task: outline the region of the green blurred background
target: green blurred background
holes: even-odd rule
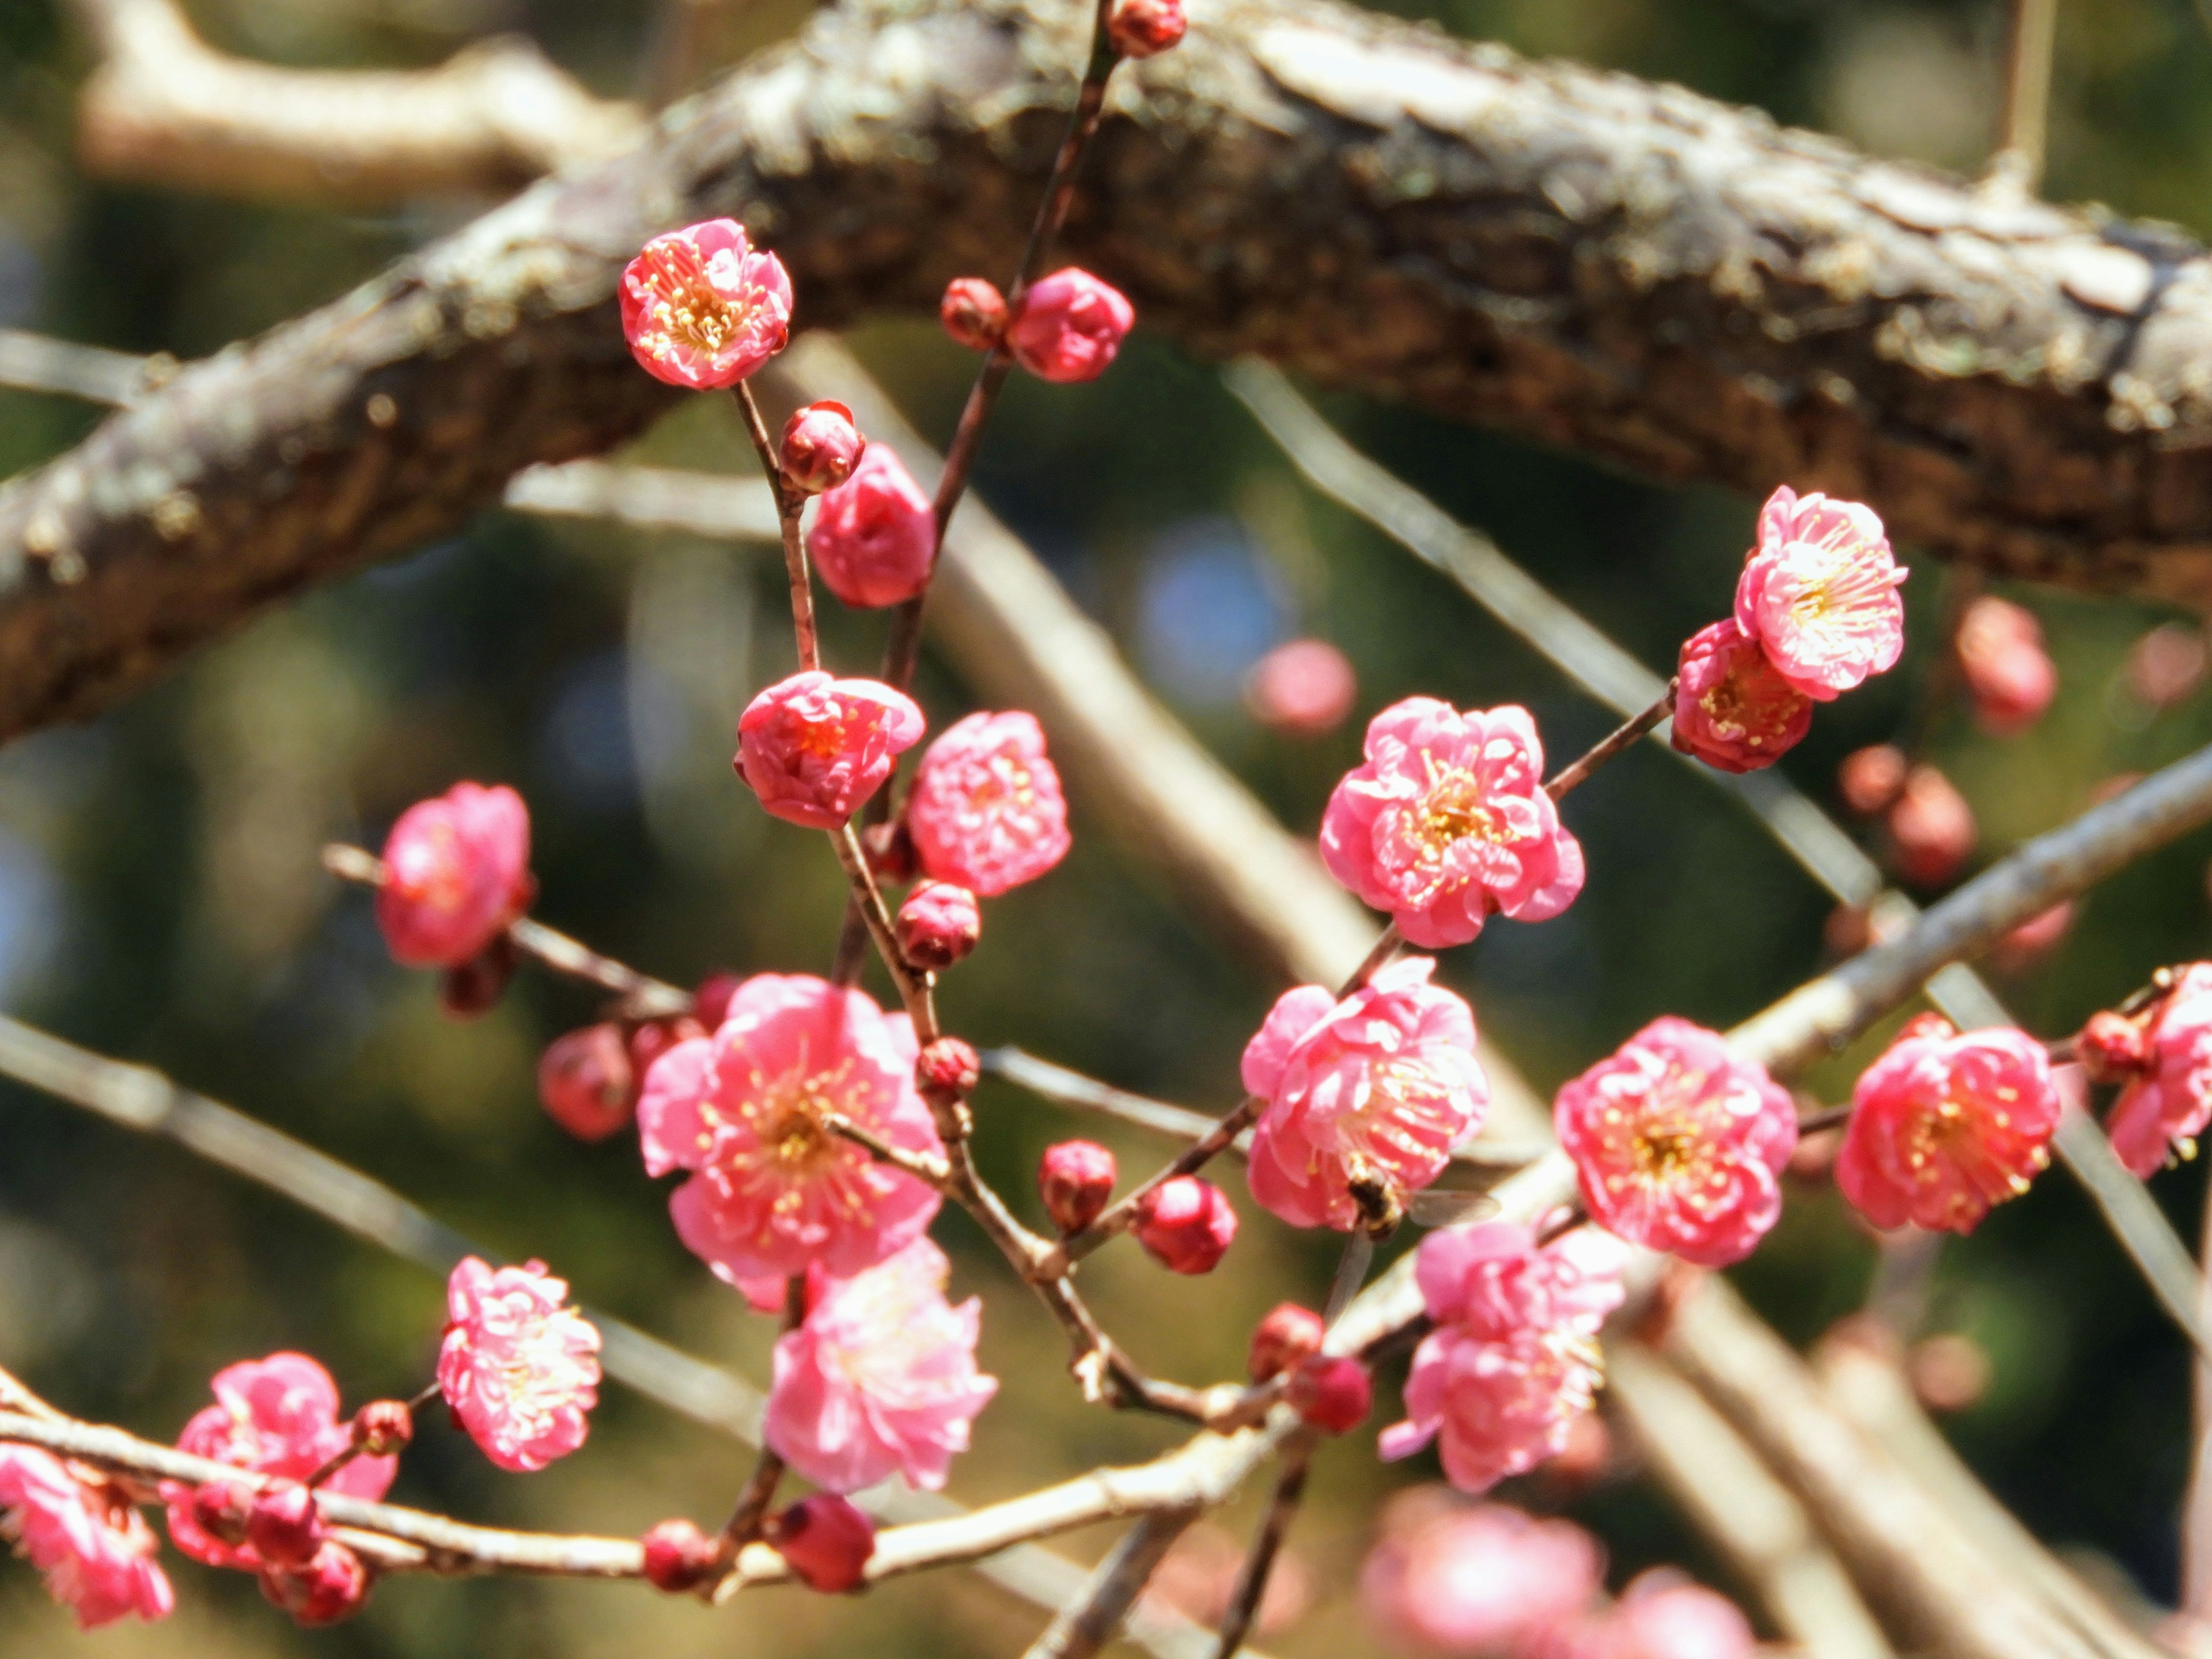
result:
[[[463,776],[514,783],[532,807],[544,918],[659,974],[826,968],[841,889],[821,842],[764,817],[728,769],[735,711],[791,664],[779,574],[752,550],[490,513],[467,532],[260,620],[101,722],[18,743],[0,757],[0,1000],[9,1011],[228,1100],[383,1178],[501,1253],[543,1255],[589,1301],[759,1379],[771,1330],[680,1249],[628,1137],[586,1148],[556,1131],[534,1103],[533,1059],[550,1036],[592,1017],[585,994],[527,971],[492,1017],[459,1025],[383,953],[364,899],[320,873],[325,838],[378,842],[399,809]],[[1576,753],[1611,722],[1444,583],[1301,486],[1204,364],[1139,334],[1104,381],[1070,389],[1018,378],[982,458],[977,487],[1111,629],[1148,680],[1296,830],[1309,832],[1369,713],[1407,693],[1531,706],[1555,754]],[[437,1283],[186,1155],[11,1086],[0,1089],[0,1359],[75,1411],[167,1439],[201,1402],[215,1368],[283,1346],[318,1354],[353,1401],[419,1385],[442,1316]],[[1929,1328],[1969,1333],[1995,1360],[1994,1385],[1951,1426],[1972,1464],[2037,1531],[2170,1601],[2188,1443],[2185,1352],[2065,1176],[2054,1174],[1941,1260]],[[1545,1089],[1662,1011],[1725,1026],[1818,968],[1826,902],[1723,798],[1651,751],[1632,754],[1572,799],[1591,880],[1573,911],[1536,929],[1501,923],[1443,965],[1495,1039]],[[88,182],[71,162],[71,110],[84,50],[50,0],[0,0],[0,322],[130,350],[198,356],[321,301],[482,204],[343,216],[144,193]],[[1042,1620],[957,1571],[896,1583],[857,1603],[773,1591],[719,1615],[628,1587],[393,1581],[349,1627],[301,1634],[234,1576],[171,1559],[181,1609],[168,1625],[78,1637],[26,1568],[0,1568],[0,1650],[16,1654],[401,1656],[1013,1652]],[[1457,32],[1680,82],[1892,154],[1973,167],[1990,126],[2001,7],[1830,0],[1448,0],[1401,7]],[[1087,828],[1077,800],[1075,853],[1052,877],[992,904],[984,947],[944,994],[952,1027],[1210,1109],[1234,1099],[1237,1053],[1277,990],[1182,919],[1147,876]],[[1656,668],[1728,604],[1753,504],[1712,490],[1659,490],[1579,460],[1387,407],[1333,402],[1354,438],[1504,546]],[[2073,0],[2062,17],[2048,191],[2212,232],[2212,44],[2186,0]],[[2160,615],[2127,604],[2020,590],[2045,623],[2063,677],[2058,704],[2027,737],[1993,743],[1949,705],[1935,713],[1929,748],[1973,802],[1987,857],[2078,811],[2101,779],[2161,763],[2212,738],[2203,698],[2156,714],[2127,689],[2128,647]],[[538,1477],[504,1476],[440,1426],[407,1458],[397,1498],[514,1524],[632,1533],[671,1513],[718,1518],[744,1476],[747,1453],[611,1387],[586,1451]],[[194,21],[219,46],[303,66],[429,64],[485,30],[519,27],[602,93],[631,89],[654,26],[645,0],[201,0]],[[952,1490],[973,1502],[1174,1443],[1175,1426],[1082,1408],[1054,1330],[958,1217],[946,1217],[958,1292],[985,1295],[984,1361],[1003,1381]],[[1254,1212],[1223,1270],[1190,1282],[1117,1248],[1085,1275],[1104,1316],[1159,1372],[1198,1381],[1236,1374],[1250,1322],[1279,1297],[1319,1298],[1334,1250]],[[2054,958],[2002,987],[2032,1028],[2051,1035],[2207,942],[2203,836],[2100,890]],[[1370,1650],[1350,1586],[1381,1493],[1434,1468],[1378,1467],[1370,1431],[1325,1453],[1295,1544],[1312,1606],[1270,1649],[1291,1656]],[[1875,1254],[1826,1191],[1800,1188],[1781,1230],[1738,1279],[1789,1335],[1808,1340],[1864,1297]],[[1355,720],[1317,743],[1266,733],[1239,704],[1243,671],[1268,645],[1304,632],[1337,641],[1362,676]],[[1916,645],[1900,672],[1828,708],[1784,769],[1826,801],[1838,757],[1912,720],[1945,578],[1922,560],[1909,591]],[[1726,1584],[1665,1504],[1626,1470],[1573,1506],[1608,1541],[1616,1580],[1662,1559]],[[947,433],[973,361],[918,321],[853,337],[925,431]],[[1097,1127],[994,1085],[981,1098],[987,1173],[1024,1197],[1042,1145]],[[94,414],[61,400],[0,392],[0,471],[32,465],[86,432]],[[734,425],[702,401],[638,447],[657,462],[749,471]],[[778,3],[736,14],[718,46],[731,58],[796,27],[802,12]],[[826,625],[834,662],[872,660],[881,619],[836,612]],[[2204,1176],[2184,1165],[2153,1188],[2193,1237]],[[919,688],[935,727],[969,705],[935,661]],[[1865,1051],[1811,1081],[1837,1098]],[[1109,1135],[1133,1169],[1163,1149]]]

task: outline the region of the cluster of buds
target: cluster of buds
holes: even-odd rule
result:
[[[1135,320],[1134,307],[1116,288],[1079,267],[1066,267],[1022,289],[1012,305],[987,279],[963,276],[949,284],[940,305],[940,322],[951,339],[970,349],[1007,352],[1024,369],[1047,381],[1066,384],[1095,380],[1110,366]]]
[[[738,981],[732,975],[718,972],[705,978],[695,992],[690,1013],[643,1021],[605,1021],[562,1035],[548,1046],[538,1064],[537,1084],[539,1100],[550,1118],[578,1139],[596,1143],[619,1132],[632,1121],[646,1077],[655,1060],[681,1042],[707,1035],[718,1027]]]
[[[1958,874],[1977,847],[1979,831],[1972,808],[1946,775],[1932,765],[1912,763],[1900,749],[1887,744],[1870,745],[1848,755],[1838,771],[1838,787],[1845,805],[1857,816],[1880,819],[1890,851],[1891,860],[1900,877],[1918,888],[1941,887]]]

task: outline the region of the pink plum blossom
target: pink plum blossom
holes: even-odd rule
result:
[[[1749,1621],[1734,1602],[1670,1568],[1654,1568],[1636,1577],[1614,1605],[1587,1621],[1578,1641],[1563,1645],[1563,1656],[1594,1655],[1598,1659],[1753,1659],[1761,1651]],[[1552,1659],[1540,1644],[1530,1659]]]
[[[937,1155],[942,1150],[927,1108],[914,1085],[917,1049],[908,1017],[885,1014],[861,991],[839,988],[813,976],[762,975],[745,981],[731,999],[725,1022],[713,1037],[684,1042],[665,1054],[648,1072],[637,1115],[647,1173],[696,1172],[671,1198],[671,1212],[682,1241],[728,1282],[785,1279],[819,1261],[832,1274],[852,1275],[897,1252],[921,1233],[939,1206],[939,1194],[920,1180],[880,1162],[824,1124],[834,1114],[908,1152]]]
[[[981,1315],[976,1297],[953,1307],[944,1295],[951,1271],[945,1255],[926,1237],[916,1237],[897,1254],[848,1279],[827,1280],[800,1326],[778,1340],[764,1428],[766,1443],[805,1479],[831,1492],[851,1493],[896,1473],[921,1489],[942,1488],[952,1455],[968,1449],[971,1423],[997,1390],[996,1380],[978,1371],[974,1360]]]
[[[140,1513],[120,1491],[89,1469],[81,1474],[44,1449],[0,1443],[0,1539],[12,1544],[42,1575],[52,1599],[70,1608],[81,1629],[94,1629],[134,1613],[143,1621],[159,1620],[174,1609],[171,1584],[155,1559],[158,1541]]]
[[[177,1442],[179,1449],[253,1472],[301,1482],[352,1443],[351,1425],[338,1416],[339,1394],[327,1370],[307,1355],[279,1352],[259,1360],[237,1363],[216,1373],[210,1384],[216,1401],[191,1418]],[[250,1545],[228,1543],[204,1529],[194,1516],[191,1488],[167,1482],[162,1489],[172,1539],[185,1553],[209,1565],[257,1570],[264,1565]],[[325,1480],[322,1490],[373,1501],[383,1498],[397,1472],[395,1457],[357,1456]]]
[[[1700,1267],[1718,1267],[1745,1258],[1780,1216],[1779,1177],[1798,1141],[1794,1101],[1757,1063],[1736,1058],[1722,1036],[1674,1017],[1662,1017],[1631,1037],[1615,1054],[1563,1086],[1555,1101],[1555,1123],[1561,1143],[1576,1164],[1580,1188],[1593,1219],[1622,1240],[1673,1253]]]
[[[1241,1070],[1245,1088],[1268,1102],[1258,1121],[1247,1171],[1253,1195],[1262,1206],[1291,1224],[1351,1231],[1368,1214],[1352,1189],[1360,1187],[1393,1209],[1437,1176],[1455,1146],[1479,1128],[1488,1098],[1488,1079],[1475,1055],[1475,1022],[1462,999],[1430,983],[1434,959],[1411,956],[1388,963],[1340,1004],[1324,987],[1306,985],[1284,994],[1245,1050]]]
[[[1404,1391],[1407,1420],[1383,1431],[1378,1449],[1386,1461],[1406,1457],[1437,1440],[1445,1475],[1460,1489],[1474,1496],[1562,1450],[1574,1420],[1589,1409],[1602,1376],[1596,1336],[1607,1315],[1622,1301],[1626,1249],[1617,1240],[1582,1227],[1540,1249],[1531,1229],[1512,1223],[1492,1222],[1432,1232],[1416,1254],[1416,1278],[1434,1328],[1417,1349]]]
[[[2054,698],[2057,684],[2056,667],[2045,647],[2041,624],[2032,611],[1993,595],[1982,595],[1966,607],[1955,639],[1959,664],[1978,721],[1992,735],[2008,738],[2027,730],[2038,720]]]
[[[395,823],[383,850],[386,878],[376,896],[376,918],[395,961],[409,966],[460,967],[477,957],[529,903],[534,890],[529,870],[530,838],[528,812],[518,793],[505,786],[483,787],[464,781],[444,795],[414,804]]]
[[[1564,1519],[1538,1519],[1515,1507],[1497,1504],[1467,1504],[1435,1487],[1417,1488],[1393,1502],[1360,1576],[1360,1600],[1373,1621],[1406,1645],[1442,1659],[1509,1654],[1543,1626],[1581,1614],[1601,1592],[1603,1556],[1596,1540],[1583,1528]]]
[[[1305,638],[1291,641],[1267,652],[1254,666],[1246,681],[1245,701],[1254,718],[1264,726],[1292,737],[1310,738],[1334,730],[1350,714],[1357,697],[1358,685],[1353,665],[1340,649],[1325,640]]]
[[[750,377],[787,343],[793,294],[787,271],[775,254],[752,252],[744,226],[730,219],[715,218],[653,238],[625,268],[618,288],[623,330],[639,363],[658,380],[694,391],[726,389]]]
[[[1026,291],[1006,331],[1006,343],[1020,366],[1047,381],[1073,383],[1096,380],[1112,363],[1121,343],[1134,324],[1134,308],[1115,288],[1079,267],[1066,267],[1041,279]]]
[[[341,1622],[360,1611],[373,1585],[366,1565],[353,1550],[334,1540],[323,1542],[305,1568],[295,1570],[267,1570],[260,1575],[260,1587],[265,1600],[289,1613],[298,1625],[314,1629]]]
[[[973,713],[945,730],[928,748],[917,769],[905,816],[921,871],[933,878],[966,887],[981,897],[992,897],[1047,873],[1066,855],[1071,843],[1060,778],[1046,752],[1044,735],[1033,715],[1016,711]]]
[[[1530,922],[1565,911],[1582,888],[1584,869],[1581,844],[1562,824],[1543,787],[1544,750],[1527,709],[1512,705],[1462,714],[1434,699],[1415,696],[1383,709],[1367,727],[1364,763],[1340,781],[1326,808],[1320,839],[1321,854],[1332,875],[1370,906],[1389,912],[1409,942],[1431,949],[1471,941],[1493,912]]]
[[[1916,765],[1907,772],[1901,793],[1889,806],[1886,821],[1893,860],[1900,876],[1916,886],[1934,889],[1952,879],[1972,854],[1978,842],[1978,826],[1970,805],[1945,775],[1933,766]]]
[[[2031,1178],[2046,1166],[2061,1108],[2044,1046],[2016,1029],[1989,1029],[1960,1034],[1941,1017],[1923,1013],[1907,1024],[1890,1048],[1857,1080],[1849,1125],[1835,1164],[1835,1180],[1846,1199],[1878,1226],[1893,1229],[1908,1222],[1928,1230],[1970,1233],[1993,1205],[2027,1192]]]
[[[2142,1054],[2110,1115],[2109,1132],[2115,1151],[2132,1172],[2143,1178],[2158,1170],[2172,1150],[2187,1158],[2194,1152],[2195,1140],[2212,1118],[2212,964],[2198,963],[2184,969],[2172,990],[2155,1006],[2143,1029]]]
[[[888,607],[917,597],[928,584],[938,546],[933,504],[890,447],[880,443],[868,446],[847,478],[822,495],[806,538],[808,551],[824,584],[842,602],[857,608]]]
[[[1800,498],[1787,486],[1776,489],[1759,515],[1758,542],[1740,579],[1735,605],[1735,620],[1745,637],[1759,641],[1782,678],[1814,701],[1828,701],[1896,665],[1902,652],[1904,614],[1896,590],[1907,574],[1896,565],[1879,517],[1866,506],[1814,494]]]
[[[815,669],[794,675],[758,693],[741,716],[736,769],[772,816],[810,828],[838,829],[885,781],[900,754],[918,741],[925,727],[921,710],[905,694],[871,679],[839,679]]]
[[[1747,638],[1732,620],[1708,625],[1686,642],[1680,653],[1673,708],[1672,746],[1723,771],[1738,774],[1768,767],[1803,738],[1810,726],[1813,701],[1781,677],[1756,639]]]
[[[495,1269],[472,1255],[453,1268],[447,1288],[450,1320],[441,1343],[436,1374],[441,1391],[456,1419],[493,1462],[513,1472],[537,1471],[580,1447],[588,1433],[588,1413],[597,1402],[600,1333],[578,1310],[564,1306],[569,1286],[539,1261]]]

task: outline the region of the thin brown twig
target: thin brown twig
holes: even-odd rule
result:
[[[1545,792],[1555,803],[1586,780],[1596,769],[1652,731],[1673,713],[1675,684],[1671,678],[1659,697],[1610,733],[1544,785]]]
[[[874,1157],[943,1192],[951,1185],[951,1170],[949,1162],[896,1146],[865,1127],[839,1115],[828,1112],[821,1119],[825,1129],[864,1148]]]
[[[1350,997],[1367,983],[1373,975],[1393,958],[1407,943],[1395,920],[1384,928],[1366,956],[1338,990],[1337,995],[1340,1001]]]
[[[808,558],[801,533],[801,518],[806,497],[789,483],[749,384],[741,380],[734,388],[735,399],[747,432],[774,492],[786,565],[799,664],[802,672],[819,671],[820,657]]]
[[[754,1470],[721,1533],[721,1549],[726,1557],[734,1560],[738,1552],[759,1536],[786,1467],[783,1458],[764,1439],[757,1456]],[[805,1275],[793,1274],[786,1280],[782,1328],[787,1334],[797,1329],[805,1319],[807,1291]]]
[[[1291,1524],[1302,1501],[1315,1444],[1314,1432],[1305,1429],[1290,1437],[1281,1452],[1280,1470],[1267,1514],[1241,1571],[1221,1627],[1216,1659],[1236,1659],[1257,1614],[1271,1574]]]
[[[1197,1517],[1200,1510],[1194,1509],[1156,1511],[1132,1526],[1095,1570],[1081,1595],[1068,1601],[1024,1655],[1023,1659],[1092,1659],[1111,1641],[1167,1553]]]

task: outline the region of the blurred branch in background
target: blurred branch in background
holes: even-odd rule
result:
[[[2008,23],[1996,141],[1987,174],[1990,184],[2019,195],[2033,195],[2040,184],[2045,163],[2050,97],[2058,9],[2057,0],[2009,0]]]
[[[2196,373],[2212,326],[2212,264],[2169,230],[1985,197],[1961,180],[1868,157],[1680,91],[1507,55],[1314,0],[1224,0],[1178,52],[1144,63],[1108,109],[1095,190],[1067,251],[1127,288],[1150,325],[1209,356],[1255,349],[1321,379],[1611,457],[1668,479],[1709,478],[1760,492],[1784,475],[1879,504],[1902,538],[1996,569],[2186,599],[2205,598],[2212,516],[2212,407]],[[950,276],[1012,259],[1027,228],[1022,202],[1049,162],[1027,118],[1060,106],[1078,17],[1047,0],[924,4],[850,0],[680,108],[636,149],[531,191],[325,309],[183,372],[0,499],[0,733],[96,712],[276,594],[420,544],[467,519],[525,465],[606,450],[668,406],[623,351],[609,301],[618,266],[653,231],[720,213],[750,221],[789,265],[809,326],[876,309],[932,307]],[[1376,198],[1376,178],[1462,181],[1412,216]],[[213,178],[190,131],[163,135],[162,164]],[[286,75],[326,123],[344,113],[316,71]],[[1235,285],[1177,274],[1213,271],[1224,239],[1242,248]],[[1360,354],[1345,350],[1344,316],[1362,317]]]

